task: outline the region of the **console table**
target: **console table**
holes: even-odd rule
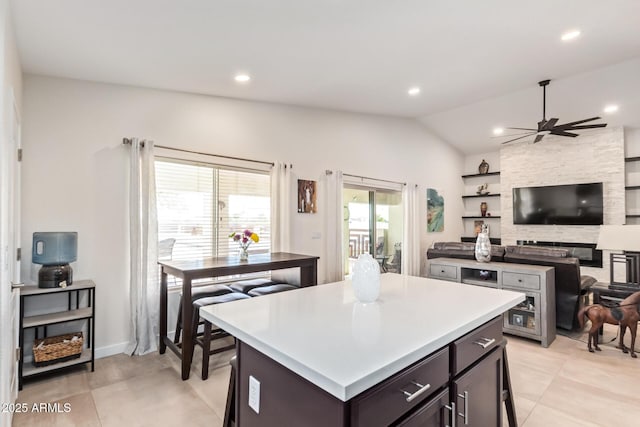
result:
[[[542,346],[546,348],[552,343],[556,336],[555,295],[555,276],[553,267],[498,262],[482,263],[472,260],[448,258],[434,258],[427,261],[428,277],[473,285],[524,292],[527,297],[525,301],[504,314],[503,328],[505,333],[531,338],[540,341]]]
[[[159,349],[160,354],[164,354],[168,346],[182,361],[182,380],[188,379],[191,365],[193,349],[193,334],[191,322],[193,310],[192,304],[188,303],[182,304],[183,336],[181,345],[176,345],[167,335],[167,305],[168,293],[167,278],[169,274],[182,279],[182,293],[183,301],[191,301],[192,280],[199,279],[292,268],[300,268],[300,287],[317,285],[317,261],[320,257],[290,253],[278,252],[266,254],[250,254],[248,261],[240,261],[239,257],[220,257],[195,260],[175,260],[158,262],[161,267],[160,312],[160,326]]]
[[[303,426],[316,427],[440,426],[445,425],[502,426],[502,397],[508,394],[508,369],[503,358],[502,313],[525,299],[523,293],[446,283],[438,280],[387,273],[381,276],[380,298],[374,303],[362,304],[355,299],[350,280],[205,307],[200,315],[236,337],[238,365],[235,383],[236,426],[241,427]],[[507,396],[507,415],[512,426],[515,422],[515,408]]]

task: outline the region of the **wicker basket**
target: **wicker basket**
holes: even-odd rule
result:
[[[83,336],[82,332],[76,332],[74,333],[40,339],[36,339],[33,344],[34,366],[40,367],[65,361],[80,357],[83,347]],[[72,341],[75,336],[77,339]]]

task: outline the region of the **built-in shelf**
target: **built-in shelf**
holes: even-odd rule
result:
[[[635,156],[637,157],[631,157],[625,158],[625,162],[630,163],[628,162],[633,162],[640,161],[640,156]]]
[[[494,197],[499,197],[500,195],[500,193],[491,193],[493,194],[474,195],[463,195],[462,197],[463,199],[470,198],[475,198]]]
[[[464,278],[460,281],[465,284],[475,285],[480,286],[497,288],[497,281],[493,280],[471,279],[473,278]]]
[[[79,358],[68,360],[64,362],[56,363],[47,366],[37,367],[32,364],[24,364],[23,369],[22,376],[27,377],[51,371],[84,363],[91,362],[92,360],[92,349],[84,349],[81,354]]]
[[[521,307],[516,306],[516,307],[511,308],[510,311],[520,311],[530,313],[535,313],[535,310],[531,310],[527,308]]]
[[[491,172],[484,174],[475,174],[463,175],[462,178],[485,177],[483,176],[499,176],[500,174],[499,170],[498,172]]]
[[[633,190],[640,189],[640,185],[635,185],[633,186],[625,186],[625,189],[628,190]]]
[[[52,324],[76,320],[91,318],[93,314],[91,306],[90,307],[67,311],[33,316],[24,317],[23,328],[28,328]]]
[[[640,214],[629,214],[625,215],[626,217],[627,218],[640,218]]]
[[[502,217],[498,216],[462,216],[463,219],[499,219]]]

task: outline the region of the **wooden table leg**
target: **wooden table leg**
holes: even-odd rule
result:
[[[309,286],[313,286],[317,285],[317,260],[314,259],[313,262],[308,265],[302,266],[300,268],[300,285],[303,287]]]
[[[167,274],[163,267],[161,271],[160,304],[160,309],[159,342],[159,353],[164,354],[166,350],[165,338],[167,335]]]
[[[192,322],[193,314],[193,310],[191,292],[191,277],[183,277],[182,302],[182,323],[183,325],[181,354],[182,358],[182,380],[188,380],[189,376],[193,350],[193,336],[194,334]]]

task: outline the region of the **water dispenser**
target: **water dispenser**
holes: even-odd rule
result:
[[[42,265],[38,274],[38,287],[45,288],[65,287],[71,285],[73,281],[73,272],[69,263],[76,261],[77,257],[77,232],[34,232],[33,237],[32,263]]]

